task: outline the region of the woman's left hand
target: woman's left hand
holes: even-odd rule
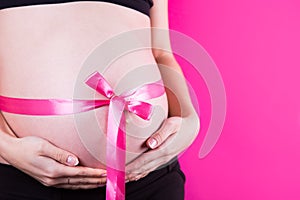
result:
[[[132,162],[126,166],[126,181],[134,181],[138,180],[142,178],[152,171],[156,169],[160,166],[168,162],[173,158],[183,151],[193,142],[197,135],[199,131],[200,125],[198,117],[196,113],[195,115],[183,118],[181,117],[170,117],[165,120],[162,125],[161,128],[150,137],[148,139],[146,143],[150,150],[144,153]]]

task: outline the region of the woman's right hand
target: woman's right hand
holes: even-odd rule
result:
[[[106,182],[106,170],[90,168],[81,166],[77,166],[79,162],[77,157],[73,154],[55,146],[46,140],[38,137],[30,136],[22,138],[9,137],[7,145],[10,147],[6,147],[5,153],[3,152],[3,157],[8,163],[29,175],[37,180],[45,186],[51,186],[59,188],[72,189],[92,189],[104,185]]]

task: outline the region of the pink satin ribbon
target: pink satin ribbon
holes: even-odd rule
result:
[[[79,113],[91,110],[108,105],[109,107],[108,115],[106,156],[107,176],[106,200],[125,200],[125,165],[126,151],[125,120],[124,111],[126,110],[136,115],[145,120],[149,120],[152,112],[152,105],[144,101],[146,100],[158,97],[164,94],[165,91],[161,81],[144,85],[119,95],[115,94],[112,88],[100,73],[96,72],[87,77],[86,84],[109,99],[105,100],[83,100],[61,99],[25,99],[0,96],[0,110],[6,112],[18,114],[33,115],[62,115]]]

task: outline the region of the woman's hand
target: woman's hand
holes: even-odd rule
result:
[[[184,118],[180,117],[171,117],[166,119],[160,129],[156,132],[148,139],[146,143],[150,150],[142,154],[142,155],[126,166],[126,170],[127,174],[126,179],[129,181],[137,180],[145,176],[152,171],[156,169],[160,166],[168,162],[188,147],[193,141],[197,135],[199,131],[199,126],[200,126],[198,117],[195,113],[195,115],[188,117]]]
[[[89,168],[87,167],[77,166],[79,163],[78,158],[74,155],[55,146],[42,138],[30,136],[31,137],[17,138],[11,137],[5,141],[7,141],[7,147],[5,147],[5,153],[3,153],[3,158],[10,164],[34,178],[46,186],[51,186],[59,188],[72,189],[89,189],[98,187],[106,182],[106,170]]]

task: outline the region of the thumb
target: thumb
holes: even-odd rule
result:
[[[44,150],[43,151],[45,155],[55,160],[56,161],[65,165],[72,166],[76,166],[79,164],[79,160],[78,159],[75,155],[57,147],[50,143],[46,143],[48,144],[44,146]]]
[[[146,143],[149,148],[154,149],[161,145],[167,138],[176,132],[177,132],[179,125],[181,122],[181,121],[174,117],[170,118],[169,118],[164,121],[160,129],[156,132],[148,139]]]

